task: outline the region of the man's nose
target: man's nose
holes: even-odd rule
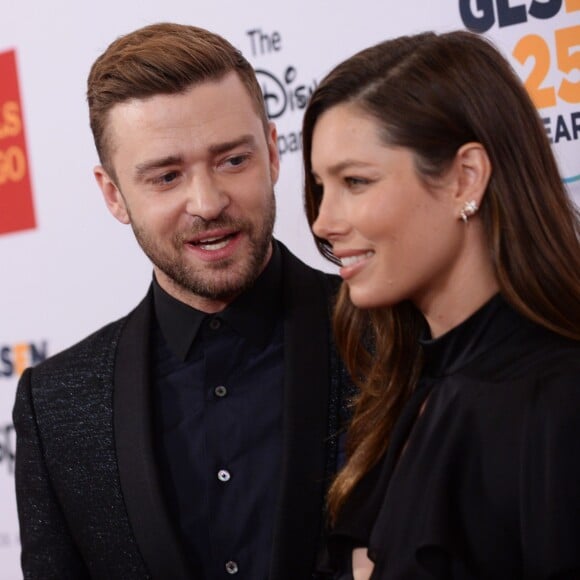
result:
[[[212,176],[204,174],[197,174],[193,178],[188,186],[185,210],[189,215],[199,217],[206,221],[218,218],[230,202],[229,196],[220,186]]]

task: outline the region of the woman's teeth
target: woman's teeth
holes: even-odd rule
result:
[[[347,267],[351,266],[372,256],[375,253],[372,251],[367,251],[366,253],[357,255],[355,256],[351,256],[345,257],[341,259],[341,263],[343,267]]]

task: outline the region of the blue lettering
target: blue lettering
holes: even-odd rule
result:
[[[8,377],[12,375],[14,371],[14,367],[13,363],[11,359],[11,348],[6,346],[0,349],[0,361],[4,364],[0,370],[0,376]]]
[[[461,18],[466,28],[474,32],[483,33],[489,30],[494,25],[495,21],[494,8],[492,0],[475,0],[476,9],[480,12],[480,15],[476,15],[472,9],[472,4],[471,0],[459,0],[459,6]]]
[[[32,343],[30,345],[30,353],[31,365],[33,366],[45,360],[48,356],[47,351],[47,342],[43,341],[40,345],[36,345]]]
[[[549,0],[546,2],[541,2],[537,0],[533,0],[529,10],[529,14],[534,17],[540,19],[548,19],[553,17],[560,11],[562,4],[562,0]]]
[[[509,4],[509,0],[497,0],[498,20],[498,24],[500,28],[526,22],[527,18],[525,5],[511,6]]]

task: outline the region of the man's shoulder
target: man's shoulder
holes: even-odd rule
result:
[[[338,275],[328,273],[313,267],[305,263],[292,252],[281,242],[277,240],[282,256],[282,262],[285,268],[294,274],[300,276],[307,276],[318,280],[321,285],[331,294],[336,293],[342,281]]]
[[[101,364],[108,365],[112,364],[119,339],[128,319],[139,309],[144,307],[147,298],[128,314],[114,321],[110,322],[67,348],[49,357],[34,368],[34,372],[37,376],[44,374],[48,375],[65,371],[73,367],[77,372],[84,368],[96,370]]]
[[[109,323],[76,343],[59,352],[37,365],[34,369],[35,375],[44,374],[52,374],[56,371],[62,371],[73,366],[77,368],[87,365],[94,365],[100,359],[109,359],[113,354],[121,331],[127,319],[127,315],[125,317]]]

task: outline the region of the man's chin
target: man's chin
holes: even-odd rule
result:
[[[200,298],[228,302],[233,299],[253,285],[257,276],[241,275],[234,275],[224,272],[223,269],[215,270],[213,274],[207,277],[207,280],[197,278],[196,280],[178,279],[173,279],[173,281],[188,293]],[[222,280],[216,280],[216,272],[221,272]]]

